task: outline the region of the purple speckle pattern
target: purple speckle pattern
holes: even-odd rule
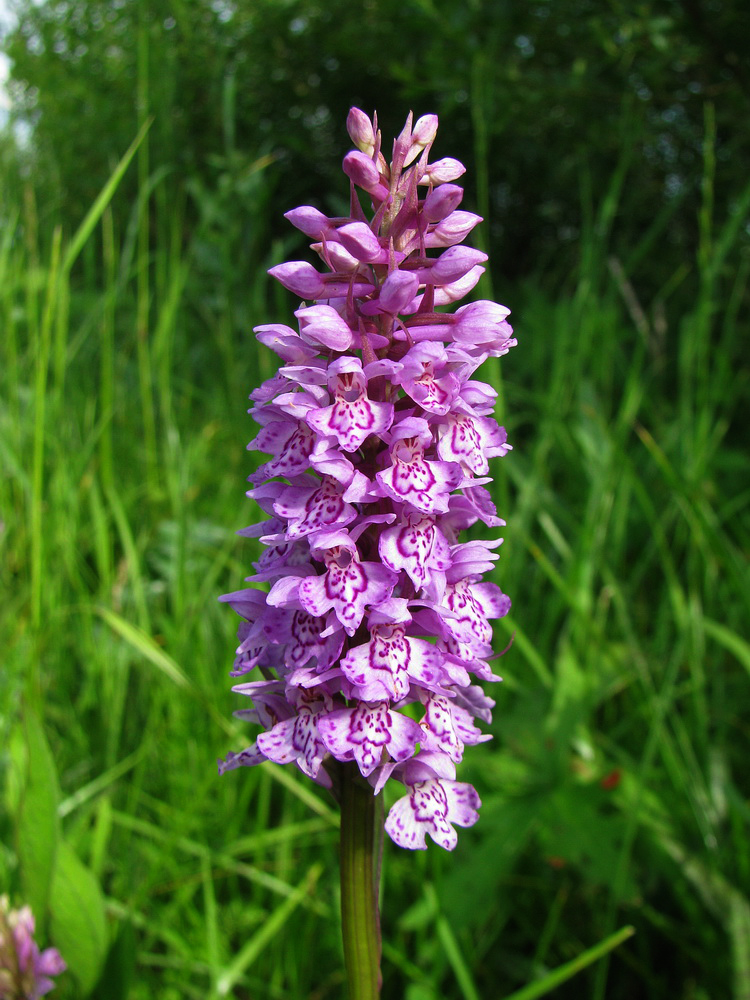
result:
[[[296,327],[272,323],[255,328],[258,341],[278,354],[279,370],[252,392],[250,414],[260,429],[247,448],[264,456],[249,477],[249,495],[268,519],[239,532],[264,546],[243,589],[222,597],[241,617],[232,676],[240,679],[233,690],[250,701],[236,716],[261,728],[254,743],[218,762],[220,773],[267,761],[294,765],[316,782],[330,789],[329,761],[353,762],[378,795],[390,779],[406,788],[387,816],[386,831],[401,848],[425,849],[428,838],[451,851],[457,843],[456,827],[470,827],[478,818],[479,798],[472,786],[455,779],[466,748],[491,738],[477,725],[489,723],[494,703],[477,682],[495,682],[492,620],[507,615],[511,600],[485,575],[495,572],[501,538],[465,540],[464,532],[477,523],[493,530],[503,525],[487,487],[492,462],[510,452],[505,430],[492,418],[496,390],[473,376],[486,359],[503,357],[516,343],[505,306],[482,300],[455,306],[477,285],[487,255],[461,244],[481,219],[461,209],[463,165],[450,157],[430,160],[438,123],[435,115],[407,121],[387,161],[376,119],[352,108],[346,124],[355,149],[343,159],[351,205],[348,218],[330,217],[307,205],[288,212],[286,218],[310,239],[318,262],[292,261],[275,266],[270,273],[297,298]]]

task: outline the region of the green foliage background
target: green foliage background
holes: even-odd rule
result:
[[[338,214],[349,195],[340,170],[348,106],[377,109],[386,136],[399,129],[408,110],[441,115],[436,153],[468,164],[466,205],[487,218],[477,237],[492,256],[481,293],[510,305],[520,346],[489,370],[515,451],[494,466],[496,502],[509,523],[496,578],[515,600],[512,615],[496,627],[498,649],[516,637],[503,662],[493,741],[468,753],[460,774],[480,789],[483,817],[452,854],[386,851],[383,876],[384,999],[533,997],[698,1000],[750,993],[750,863],[747,772],[750,579],[746,423],[750,187],[747,180],[750,23],[742,5],[714,0],[507,2],[203,0],[18,0],[16,25],[6,33],[16,128],[0,142],[0,459],[0,643],[4,652],[0,683],[0,889],[35,901],[42,937],[63,946],[72,971],[58,985],[58,997],[322,998],[342,995],[334,804],[291,769],[268,767],[217,779],[213,759],[247,743],[229,687],[235,623],[215,595],[239,587],[257,550],[231,533],[256,517],[243,495],[252,425],[243,412],[249,391],[272,371],[273,359],[256,349],[251,326],[291,317],[292,298],[265,279],[268,266],[309,252],[281,215],[302,202]],[[587,952],[627,924],[637,932],[605,957]],[[576,959],[585,969],[569,980],[551,975]]]

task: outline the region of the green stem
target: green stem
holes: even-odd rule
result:
[[[378,901],[379,862],[382,820],[380,797],[376,799],[372,789],[360,776],[355,763],[341,765],[340,772],[341,826],[340,839],[341,899],[343,945],[348,980],[350,1000],[379,1000],[381,983],[380,966],[381,946]]]

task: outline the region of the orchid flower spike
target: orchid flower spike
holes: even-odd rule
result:
[[[406,123],[386,163],[377,124],[355,107],[346,121],[355,148],[342,161],[351,191],[351,216],[335,219],[308,205],[286,213],[291,223],[312,239],[320,264],[292,260],[269,272],[305,303],[295,312],[298,328],[269,324],[255,329],[260,341],[279,355],[279,372],[253,392],[251,413],[261,430],[248,447],[266,454],[248,492],[268,517],[240,533],[259,537],[266,548],[245,588],[222,597],[242,618],[234,667],[235,691],[252,699],[253,709],[239,712],[263,729],[253,744],[219,762],[220,773],[266,761],[294,764],[313,780],[331,789],[337,762],[354,762],[376,796],[390,779],[402,783],[406,793],[391,807],[384,829],[401,848],[425,849],[428,837],[450,851],[457,841],[455,826],[468,827],[478,821],[479,795],[455,774],[466,747],[488,740],[475,721],[490,722],[494,702],[477,682],[501,680],[492,672],[492,621],[507,614],[511,602],[496,583],[482,580],[497,559],[501,538],[462,540],[462,532],[478,522],[492,529],[502,525],[488,491],[490,459],[505,456],[511,447],[492,413],[496,391],[473,376],[484,360],[506,354],[516,343],[505,306],[479,300],[451,312],[436,308],[461,301],[481,277],[487,255],[460,244],[481,219],[461,209],[463,165],[451,158],[429,162],[438,124],[434,114]]]

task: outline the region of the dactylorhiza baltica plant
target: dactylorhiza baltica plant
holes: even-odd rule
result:
[[[249,495],[269,517],[239,533],[259,538],[265,547],[246,588],[222,597],[243,619],[232,677],[261,676],[237,683],[233,690],[252,699],[253,708],[236,713],[263,727],[253,745],[220,761],[220,772],[268,761],[292,764],[336,796],[342,807],[342,888],[345,947],[348,922],[364,922],[377,939],[373,884],[356,884],[350,854],[375,849],[381,792],[389,778],[402,783],[405,793],[388,812],[384,830],[402,848],[425,849],[427,835],[449,851],[457,845],[456,827],[475,824],[480,803],[475,789],[455,776],[466,746],[490,739],[475,723],[490,721],[494,703],[476,681],[494,681],[491,619],[506,615],[511,602],[496,583],[484,581],[502,538],[461,540],[462,532],[479,521],[492,530],[502,525],[487,489],[490,458],[507,454],[506,431],[491,417],[497,392],[473,375],[486,358],[503,356],[516,342],[503,305],[480,300],[449,310],[473,289],[484,270],[485,253],[460,245],[481,218],[461,209],[463,165],[451,157],[429,162],[438,117],[408,118],[387,162],[376,122],[354,107],[346,124],[355,149],[342,160],[350,185],[350,215],[332,218],[307,205],[286,213],[289,221],[310,238],[323,270],[300,260],[277,265],[269,272],[300,300],[296,328],[276,323],[255,328],[257,339],[280,357],[279,372],[252,393],[250,414],[261,429],[248,448],[270,455],[250,478]],[[352,996],[377,996],[377,962],[370,962],[370,986]],[[350,978],[354,960],[346,948]]]

